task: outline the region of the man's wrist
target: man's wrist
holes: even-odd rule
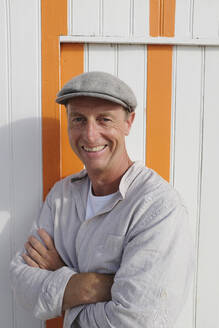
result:
[[[72,275],[72,276],[66,286],[65,292],[64,293],[62,309],[64,311],[70,308],[81,305],[107,301],[111,300],[111,289],[113,282],[114,275],[102,274],[95,273],[89,272],[91,273],[81,273]]]

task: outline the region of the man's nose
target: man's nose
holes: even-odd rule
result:
[[[93,121],[88,121],[84,130],[84,136],[86,139],[86,141],[91,142],[89,143],[95,142],[98,136],[99,132],[98,126],[96,122],[92,120]]]

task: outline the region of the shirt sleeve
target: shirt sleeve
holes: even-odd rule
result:
[[[23,259],[21,254],[26,251],[23,249],[15,255],[10,266],[10,273],[12,285],[18,303],[28,310],[29,310],[38,318],[44,320],[60,316],[62,312],[62,304],[65,288],[71,276],[77,272],[72,268],[65,266],[55,271],[50,271],[38,268],[34,268],[27,265]],[[45,202],[38,221],[34,222],[31,232],[32,235],[41,240],[36,231],[40,228],[44,228],[49,233],[51,237],[54,237],[54,231],[52,213],[50,201],[51,192]]]
[[[179,204],[173,207],[163,206],[150,215],[144,214],[137,224],[133,227],[128,235],[120,267],[115,276],[114,283],[111,291],[112,297],[112,301],[86,305],[78,316],[77,321],[81,328],[91,327],[96,328],[110,328],[123,327],[128,328],[157,327],[168,328],[172,326],[181,310],[187,296],[193,275],[194,265],[194,249],[188,223],[187,211],[183,205]]]

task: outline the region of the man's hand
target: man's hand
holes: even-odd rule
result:
[[[111,300],[111,288],[113,284],[114,280],[114,275],[110,274],[100,274],[92,272],[82,273],[72,275],[66,287],[64,294],[62,308],[63,311],[76,306],[84,304],[88,304],[100,302],[106,302]]]
[[[39,229],[38,234],[41,238],[45,244],[45,246],[36,238],[34,236],[30,236],[28,239],[27,243],[25,244],[25,248],[27,252],[27,254],[22,254],[22,256],[24,260],[29,266],[54,271],[60,268],[65,265],[58,253],[54,245],[53,239],[50,236],[44,229]]]

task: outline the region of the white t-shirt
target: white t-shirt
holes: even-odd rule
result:
[[[93,195],[92,190],[92,186],[90,182],[88,197],[87,201],[86,216],[86,220],[92,217],[96,216],[96,214],[100,212],[114,197],[117,197],[118,191],[112,194],[107,195],[103,196],[97,196]]]

